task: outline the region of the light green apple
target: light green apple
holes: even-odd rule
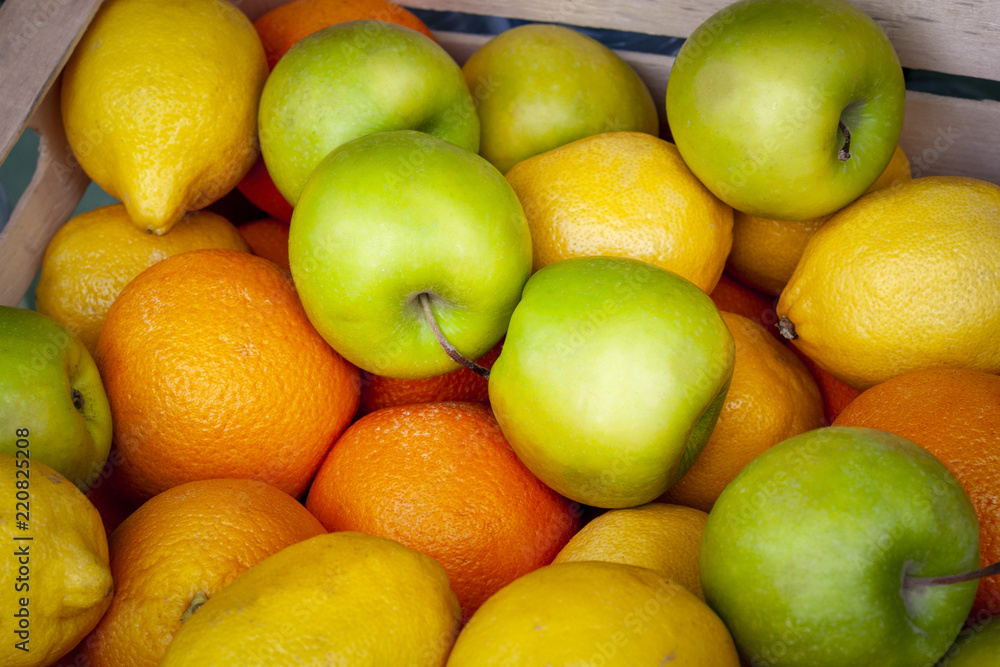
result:
[[[733,372],[734,340],[710,298],[693,284],[675,274],[637,260],[608,257],[587,257],[564,260],[544,267],[531,276],[513,315],[501,352],[492,369],[489,381],[489,399],[502,431],[519,457],[541,481],[568,498],[589,505],[608,508],[632,507],[654,500],[680,479],[701,452],[719,417]]]
[[[855,427],[829,427],[806,432],[782,442],[757,457],[725,489],[711,511],[703,535],[699,567],[707,602],[723,619],[745,661],[777,667],[930,667],[943,656],[958,634],[974,601],[976,581],[934,585],[918,578],[971,573],[980,563],[976,512],[956,477],[925,449],[895,434]]]
[[[269,75],[260,100],[258,120],[261,149],[267,169],[281,194],[295,206],[304,184],[318,163],[337,146],[365,134],[411,128],[431,134],[474,152],[479,148],[479,120],[458,64],[435,41],[411,29],[382,21],[362,20],[334,24],[298,41],[280,60]]]
[[[582,138],[609,131],[637,131],[658,135],[659,123],[655,104],[646,86],[631,67],[609,48],[576,30],[556,25],[529,24],[510,29],[493,38],[474,53],[462,68],[477,107],[482,127],[480,153],[505,174],[516,162]]]
[[[877,179],[892,158],[902,127],[905,94],[902,70],[894,48],[883,31],[869,16],[845,0],[742,0],[722,9],[698,27],[680,49],[670,74],[666,96],[667,119],[675,142],[687,165],[714,194],[737,210],[771,219],[799,220],[831,214],[857,198]]]
[[[1000,617],[991,616],[983,620],[969,624],[961,630],[958,637],[936,667],[1000,667]]]
[[[110,408],[96,364],[84,345],[71,331],[55,320],[34,311],[18,308],[0,306],[0,453],[26,456],[51,466],[85,492],[98,476],[109,454],[112,436],[112,421]]]
[[[289,261],[295,284],[311,322],[334,349],[363,370],[386,377],[415,378],[435,376],[460,367],[441,348],[422,308],[421,295],[426,295],[443,336],[466,358],[478,359],[501,339],[531,268],[532,252],[529,228],[519,201],[504,177],[482,157],[448,142],[420,132],[403,130],[363,136],[336,149],[316,168],[294,210],[290,228]]]

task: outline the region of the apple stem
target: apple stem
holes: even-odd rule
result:
[[[841,119],[839,122],[839,127],[844,137],[844,144],[837,155],[840,161],[845,162],[849,160],[851,156],[850,152],[849,152],[851,140],[851,134],[848,127]]]
[[[789,340],[794,340],[798,338],[794,325],[791,320],[785,316],[781,316],[777,326],[782,336]]]
[[[78,390],[74,388],[71,392],[71,396],[72,400],[74,406],[78,411],[83,412],[84,403],[84,399],[82,393]]]
[[[426,319],[439,344],[445,352],[451,359],[481,376],[488,379],[490,375],[490,370],[469,359],[464,356],[448,341],[439,327],[434,316],[429,296],[425,291],[417,295],[421,305]]]
[[[943,585],[961,583],[1000,574],[1000,562],[969,572],[958,574],[933,577],[916,577],[908,575],[905,578],[905,585],[910,586]]]

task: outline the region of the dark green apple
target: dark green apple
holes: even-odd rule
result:
[[[934,583],[928,578],[967,574],[979,566],[978,529],[975,511],[957,478],[927,450],[899,436],[878,430],[850,427],[830,427],[810,431],[784,441],[758,456],[728,485],[712,509],[703,536],[699,568],[706,599],[727,625],[743,658],[752,665],[766,664],[778,667],[932,667],[959,634],[976,594],[976,582]]]
[[[493,38],[473,54],[462,68],[476,104],[481,123],[481,154],[505,173],[517,162],[587,136],[612,131],[636,131],[658,135],[659,123],[655,104],[646,86],[631,67],[609,48],[576,30],[556,25],[529,24],[510,29]]]

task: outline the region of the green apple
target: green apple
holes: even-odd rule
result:
[[[892,158],[902,127],[905,94],[903,74],[896,52],[883,31],[870,17],[845,0],[742,0],[722,9],[698,27],[680,49],[669,78],[666,96],[667,119],[676,145],[689,167],[714,194],[738,211],[769,218],[799,220],[831,214],[857,198],[877,179]]]
[[[976,581],[933,585],[918,578],[964,574],[980,565],[976,511],[955,476],[925,449],[895,434],[855,427],[830,427],[810,431],[784,441],[755,458],[726,488],[711,511],[703,535],[700,569],[706,600],[728,626],[743,658],[753,664],[811,667],[930,667],[944,654],[958,634],[974,600]]]
[[[702,450],[718,419],[733,372],[735,342],[710,298],[696,286],[678,275],[637,260],[607,257],[585,257],[560,261],[540,269],[530,278],[511,319],[504,346],[490,373],[489,398],[498,422],[517,455],[536,476],[559,493],[583,504],[608,508],[631,507],[655,500],[684,474]]]
[[[1000,667],[1000,618],[992,616],[980,621],[968,625],[960,631],[959,636],[936,667]]]
[[[51,466],[85,492],[98,476],[109,454],[112,436],[111,411],[96,364],[83,343],[67,328],[55,320],[34,311],[18,308],[0,306],[0,453],[29,457]]]
[[[518,199],[504,177],[485,159],[453,144],[421,132],[404,130],[364,136],[341,146],[324,159],[306,185],[292,216],[289,241],[289,265],[307,314],[319,333],[345,358],[369,373],[396,378],[431,377],[460,367],[442,350],[421,305],[426,298],[443,335],[465,358],[478,359],[501,339],[531,268],[532,252],[529,228]]]
[[[632,68],[611,50],[599,42],[570,28],[552,25],[528,24],[505,31],[482,46],[468,60],[462,69],[475,101],[482,126],[480,153],[503,172],[524,159],[588,136],[610,131],[638,131],[658,135],[659,123],[655,104],[647,88]]]
[[[479,120],[458,64],[435,41],[409,28],[374,20],[359,20],[332,25],[297,42],[279,61],[268,78],[260,100],[258,121],[261,149],[267,169],[280,192],[292,205],[296,204],[304,184],[318,163],[337,146],[365,134],[402,129],[421,130],[475,152],[479,145]]]

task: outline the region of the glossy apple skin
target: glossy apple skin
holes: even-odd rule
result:
[[[595,40],[573,29],[552,25],[530,24],[510,29],[493,38],[473,54],[463,66],[463,72],[476,103],[482,126],[480,153],[505,173],[517,162],[581,138],[608,131],[638,131],[658,135],[659,125],[655,103],[645,85],[631,67],[611,50]]]
[[[896,54],[886,35],[871,18],[844,0],[741,0],[715,14],[698,27],[681,48],[671,72],[666,95],[667,117],[675,143],[689,167],[714,194],[737,210],[763,217],[788,220],[800,220],[830,214],[857,198],[877,179],[892,157],[902,126],[905,92],[902,71]],[[845,140],[837,125],[842,116],[851,133],[850,158],[844,163],[837,156]]]
[[[421,130],[474,152],[478,151],[480,126],[473,102],[458,65],[438,43],[409,28],[374,20],[359,20],[332,25],[299,41],[279,61],[268,78],[261,96],[258,119],[261,150],[267,169],[281,194],[295,206],[304,184],[318,163],[337,146],[365,134],[404,129]]]
[[[977,519],[971,503],[955,476],[926,450],[901,437],[881,431],[850,427],[826,427],[795,436],[762,453],[726,488],[711,511],[704,533],[700,562],[701,577],[707,601],[728,626],[743,658],[753,664],[812,667],[932,667],[958,634],[975,598],[976,582],[900,590],[904,574],[932,576],[962,573],[979,567]]]
[[[109,403],[95,362],[81,341],[57,321],[34,311],[18,308],[0,306],[0,453],[17,455],[18,441],[26,429],[29,457],[52,467],[85,492],[98,476],[109,454],[112,436],[112,419]]]
[[[478,359],[500,340],[532,266],[531,236],[519,200],[501,174],[480,156],[445,141],[417,131],[397,131],[364,136],[337,149],[322,162],[307,184],[292,217],[289,241],[289,261],[294,281],[310,321],[334,349],[363,370],[392,378],[432,377],[459,368],[439,346],[418,302],[420,292],[431,293],[436,319],[446,338],[468,359]]]
[[[696,286],[677,275],[637,260],[606,257],[567,259],[542,268],[530,278],[511,319],[503,349],[492,370],[489,383],[490,402],[502,430],[520,459],[545,483],[568,498],[589,505],[608,508],[632,507],[654,500],[681,477],[702,450],[718,418],[731,379],[734,360],[734,341],[711,300]]]

